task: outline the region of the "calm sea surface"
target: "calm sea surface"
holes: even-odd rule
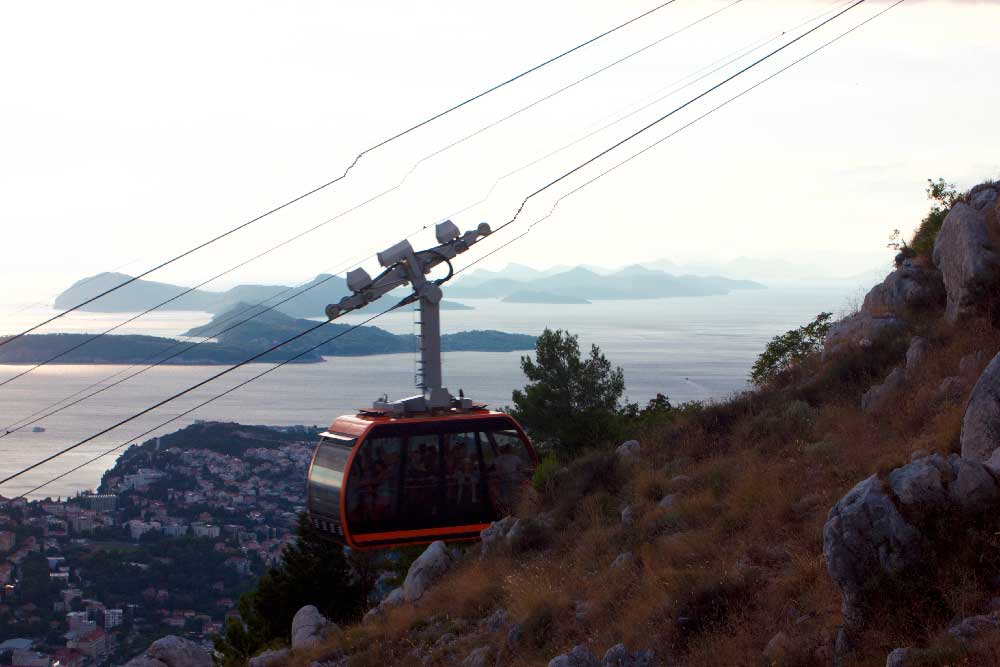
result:
[[[840,311],[858,288],[802,288],[739,292],[720,297],[608,302],[580,305],[505,304],[494,300],[468,300],[475,310],[443,312],[444,332],[484,329],[536,334],[546,327],[561,328],[579,335],[582,345],[598,344],[613,363],[624,368],[629,400],[644,402],[660,391],[676,402],[720,398],[744,387],[749,368],[770,337],[808,321],[822,310]],[[161,427],[161,423],[270,367],[259,364],[243,367],[182,398],[114,430],[0,487],[0,494],[11,496],[24,492],[115,447],[175,430],[197,419],[276,425],[327,425],[335,416],[369,404],[383,393],[397,398],[413,393],[414,355],[401,354],[328,359],[326,363],[286,366],[186,416]],[[0,438],[0,472],[5,476],[107,427],[223,370],[225,366],[163,366],[150,371],[38,423],[46,431],[34,434],[29,427]],[[135,371],[126,366],[52,364],[0,388],[0,435],[20,420],[115,373]],[[465,353],[445,354],[444,377],[448,388],[497,407],[509,404],[512,390],[525,384],[519,366],[520,353]],[[119,449],[38,491],[35,497],[66,495],[95,487],[103,471],[112,466]],[[209,319],[204,313],[163,313],[117,332],[174,336]],[[46,332],[98,332],[128,317],[124,315],[73,314]],[[14,307],[0,312],[0,332],[15,332],[53,312],[39,307],[17,313]],[[372,323],[396,333],[413,332],[412,313],[398,311]],[[0,366],[0,381],[24,370],[24,366]]]

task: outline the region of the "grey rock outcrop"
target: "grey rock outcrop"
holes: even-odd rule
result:
[[[649,650],[639,651],[633,654],[628,651],[627,647],[623,644],[617,644],[608,649],[600,663],[601,667],[653,667],[656,665],[654,653]]]
[[[125,667],[213,667],[213,661],[211,655],[200,646],[192,641],[172,635],[168,635],[152,643],[142,655],[138,656],[127,663]]]
[[[953,455],[947,458],[936,454],[920,458],[889,473],[889,483],[894,494],[908,516],[919,521],[932,515],[947,512],[970,514],[985,512],[998,501],[997,483],[985,465]]]
[[[509,612],[503,609],[498,609],[482,620],[482,625],[487,632],[497,632],[511,625],[511,618]]]
[[[987,632],[996,631],[1000,626],[997,620],[989,616],[974,616],[963,620],[950,627],[948,631],[949,635],[962,640],[972,640],[976,638],[981,634]]]
[[[997,203],[998,197],[997,185],[984,183],[976,186],[970,191],[967,198],[969,205],[978,211],[988,211],[991,207],[995,207]]]
[[[879,414],[884,412],[892,405],[892,400],[905,385],[906,381],[906,372],[901,368],[896,367],[881,384],[872,386],[861,398],[861,406],[863,411],[868,414]]]
[[[860,312],[833,324],[829,330],[824,342],[823,358],[835,357],[851,349],[868,347],[874,342],[901,329],[904,325],[902,320],[894,316],[874,317],[865,312]]]
[[[508,516],[494,522],[480,532],[480,554],[483,559],[497,552],[506,544],[509,533],[516,520],[514,517]]]
[[[968,391],[977,380],[981,370],[986,361],[986,354],[982,350],[963,356],[959,363],[957,375],[947,377],[943,379],[937,390],[937,400],[958,403],[962,401]]]
[[[980,376],[973,389],[964,418],[961,435],[961,452],[963,457],[977,461],[987,461],[1000,445],[1000,353],[989,364]]]
[[[936,239],[933,252],[933,262],[941,272],[947,293],[946,319],[953,323],[963,316],[975,314],[981,311],[988,297],[1000,284],[1000,258],[990,238],[987,226],[987,209],[985,203],[990,197],[978,194],[976,202],[985,205],[981,210],[962,202],[954,205],[944,221]]]
[[[926,267],[911,259],[906,259],[901,266],[889,274],[882,283],[872,288],[865,297],[861,311],[875,318],[893,317],[930,306],[940,301],[944,294],[941,282],[941,278],[936,270]]]
[[[623,552],[618,555],[611,564],[611,569],[618,569],[629,565],[634,562],[635,558],[632,552]]]
[[[911,667],[918,656],[917,652],[913,648],[907,647],[895,649],[888,654],[886,661],[886,667]]]
[[[491,647],[483,646],[472,651],[461,663],[462,667],[486,667],[491,664],[492,652]]]
[[[630,526],[634,524],[636,516],[635,515],[635,511],[630,507],[625,507],[621,512],[621,521],[624,526]]]
[[[865,601],[863,595],[866,585],[882,576],[899,574],[920,561],[924,546],[920,532],[903,517],[876,475],[856,484],[831,510],[824,528],[824,554],[829,574],[842,591],[844,616],[850,625],[862,620]]]
[[[601,667],[601,664],[597,657],[588,649],[584,646],[578,645],[566,653],[555,657],[548,663],[548,667]]]
[[[674,493],[673,494],[669,494],[663,497],[657,504],[660,509],[670,509],[675,505],[678,498],[678,494]]]
[[[915,516],[922,517],[939,511],[948,503],[948,493],[945,482],[948,471],[947,461],[940,455],[936,454],[931,456],[920,458],[905,466],[893,470],[889,475],[889,483],[898,500]]]
[[[863,620],[867,599],[866,589],[884,580],[903,574],[906,570],[923,562],[931,555],[931,545],[922,531],[932,526],[929,521],[950,516],[981,514],[994,508],[1000,500],[1000,490],[992,473],[984,464],[953,455],[946,458],[939,454],[919,458],[890,472],[886,484],[875,475],[858,484],[833,507],[824,526],[824,553],[829,574],[842,591],[844,616],[848,626],[854,626]]]
[[[480,558],[484,559],[496,553],[506,553],[510,555],[518,555],[545,547],[553,526],[552,517],[543,513],[535,517],[520,518],[508,517],[492,523],[480,533]]]
[[[907,378],[912,378],[919,372],[929,354],[930,346],[926,338],[917,336],[912,338],[906,354],[906,362],[905,366]]]
[[[866,295],[859,312],[832,325],[824,342],[823,358],[835,357],[851,349],[868,347],[882,338],[899,330],[904,326],[902,317],[939,303],[945,298],[945,291],[940,272],[935,268],[911,259],[904,259],[881,283],[873,287]]]
[[[266,651],[249,659],[248,663],[248,667],[278,667],[284,664],[290,655],[290,649],[279,649],[275,650]]]
[[[414,602],[420,599],[434,583],[444,575],[454,563],[454,559],[443,541],[436,541],[429,545],[422,555],[415,560],[409,569],[402,587],[404,600],[408,602]]]
[[[337,626],[323,616],[314,605],[306,605],[298,610],[292,619],[291,632],[291,648],[296,651],[309,649],[323,641],[330,633],[336,630]]]
[[[637,458],[641,450],[641,443],[637,440],[629,440],[622,443],[616,450],[618,457],[624,460],[633,460]]]

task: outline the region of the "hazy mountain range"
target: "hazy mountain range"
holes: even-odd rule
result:
[[[478,271],[447,288],[447,294],[453,298],[497,298],[518,302],[578,303],[593,300],[647,299],[723,295],[735,290],[765,289],[765,285],[749,280],[736,280],[714,276],[676,275],[636,265],[603,275],[590,268],[578,267],[555,273],[539,271],[515,264],[502,272]]]
[[[299,288],[277,285],[240,285],[222,292],[195,290],[180,296],[187,288],[162,282],[138,280],[79,309],[91,312],[140,312],[160,303],[174,299],[159,309],[163,311],[199,311],[213,313],[221,313],[240,303],[271,305],[287,298],[296,291],[302,292],[274,309],[294,317],[323,317],[326,306],[349,294],[345,278],[320,273],[313,281]],[[78,281],[55,299],[54,306],[58,309],[69,308],[128,280],[130,276],[119,273],[102,273]],[[407,291],[402,288],[388,295],[384,304],[368,306],[375,309],[387,307],[394,296],[398,301]],[[445,301],[441,307],[446,310],[471,309],[466,305]]]

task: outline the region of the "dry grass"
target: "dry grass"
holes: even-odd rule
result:
[[[352,665],[407,664],[415,648],[434,665],[456,664],[476,646],[492,646],[504,665],[545,665],[557,653],[581,642],[599,653],[623,640],[632,651],[650,647],[670,665],[762,665],[764,645],[780,630],[794,640],[782,665],[828,664],[837,627],[842,623],[839,594],[826,573],[822,552],[822,529],[830,506],[859,480],[908,462],[914,452],[955,452],[969,386],[958,403],[939,400],[938,388],[944,378],[956,375],[960,358],[979,349],[991,356],[1000,348],[1000,336],[984,322],[955,330],[937,326],[921,332],[931,340],[932,352],[887,413],[873,418],[859,410],[860,394],[901,362],[906,341],[869,352],[866,358],[823,364],[811,361],[805,378],[693,412],[644,433],[642,461],[625,467],[603,452],[580,459],[524,512],[551,511],[558,527],[546,549],[517,557],[469,558],[416,605],[398,608],[373,625],[348,628],[334,643],[352,654]],[[927,598],[895,608],[863,637],[852,665],[884,665],[886,653],[895,646],[925,645],[929,664],[986,664],[1000,655],[1000,643],[960,649],[939,637],[953,618],[981,612],[984,600],[994,593],[978,572],[1000,575],[1000,545],[967,539],[968,547],[926,573]],[[476,628],[494,609],[506,609],[523,632],[515,648],[507,647],[506,631],[489,635]],[[447,651],[435,647],[436,638],[447,631],[459,637]],[[623,527],[619,514],[625,505],[633,508],[637,520]],[[633,561],[619,568],[609,567],[617,554],[631,552]],[[672,507],[659,509],[657,502],[668,493],[679,494]],[[309,665],[307,658],[296,656],[291,665]],[[691,479],[685,484],[671,481],[679,474]],[[985,556],[996,564],[983,569]]]

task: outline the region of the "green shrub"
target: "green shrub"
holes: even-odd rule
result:
[[[822,312],[812,322],[773,338],[767,345],[763,353],[758,357],[751,370],[750,379],[752,383],[759,386],[772,380],[789,367],[799,363],[809,355],[819,351],[831,326],[832,313]]]
[[[910,245],[912,249],[917,255],[928,256],[932,253],[935,241],[945,219],[953,206],[960,198],[954,184],[948,183],[939,178],[936,182],[928,178],[927,198],[933,202],[930,210],[915,232]]]

